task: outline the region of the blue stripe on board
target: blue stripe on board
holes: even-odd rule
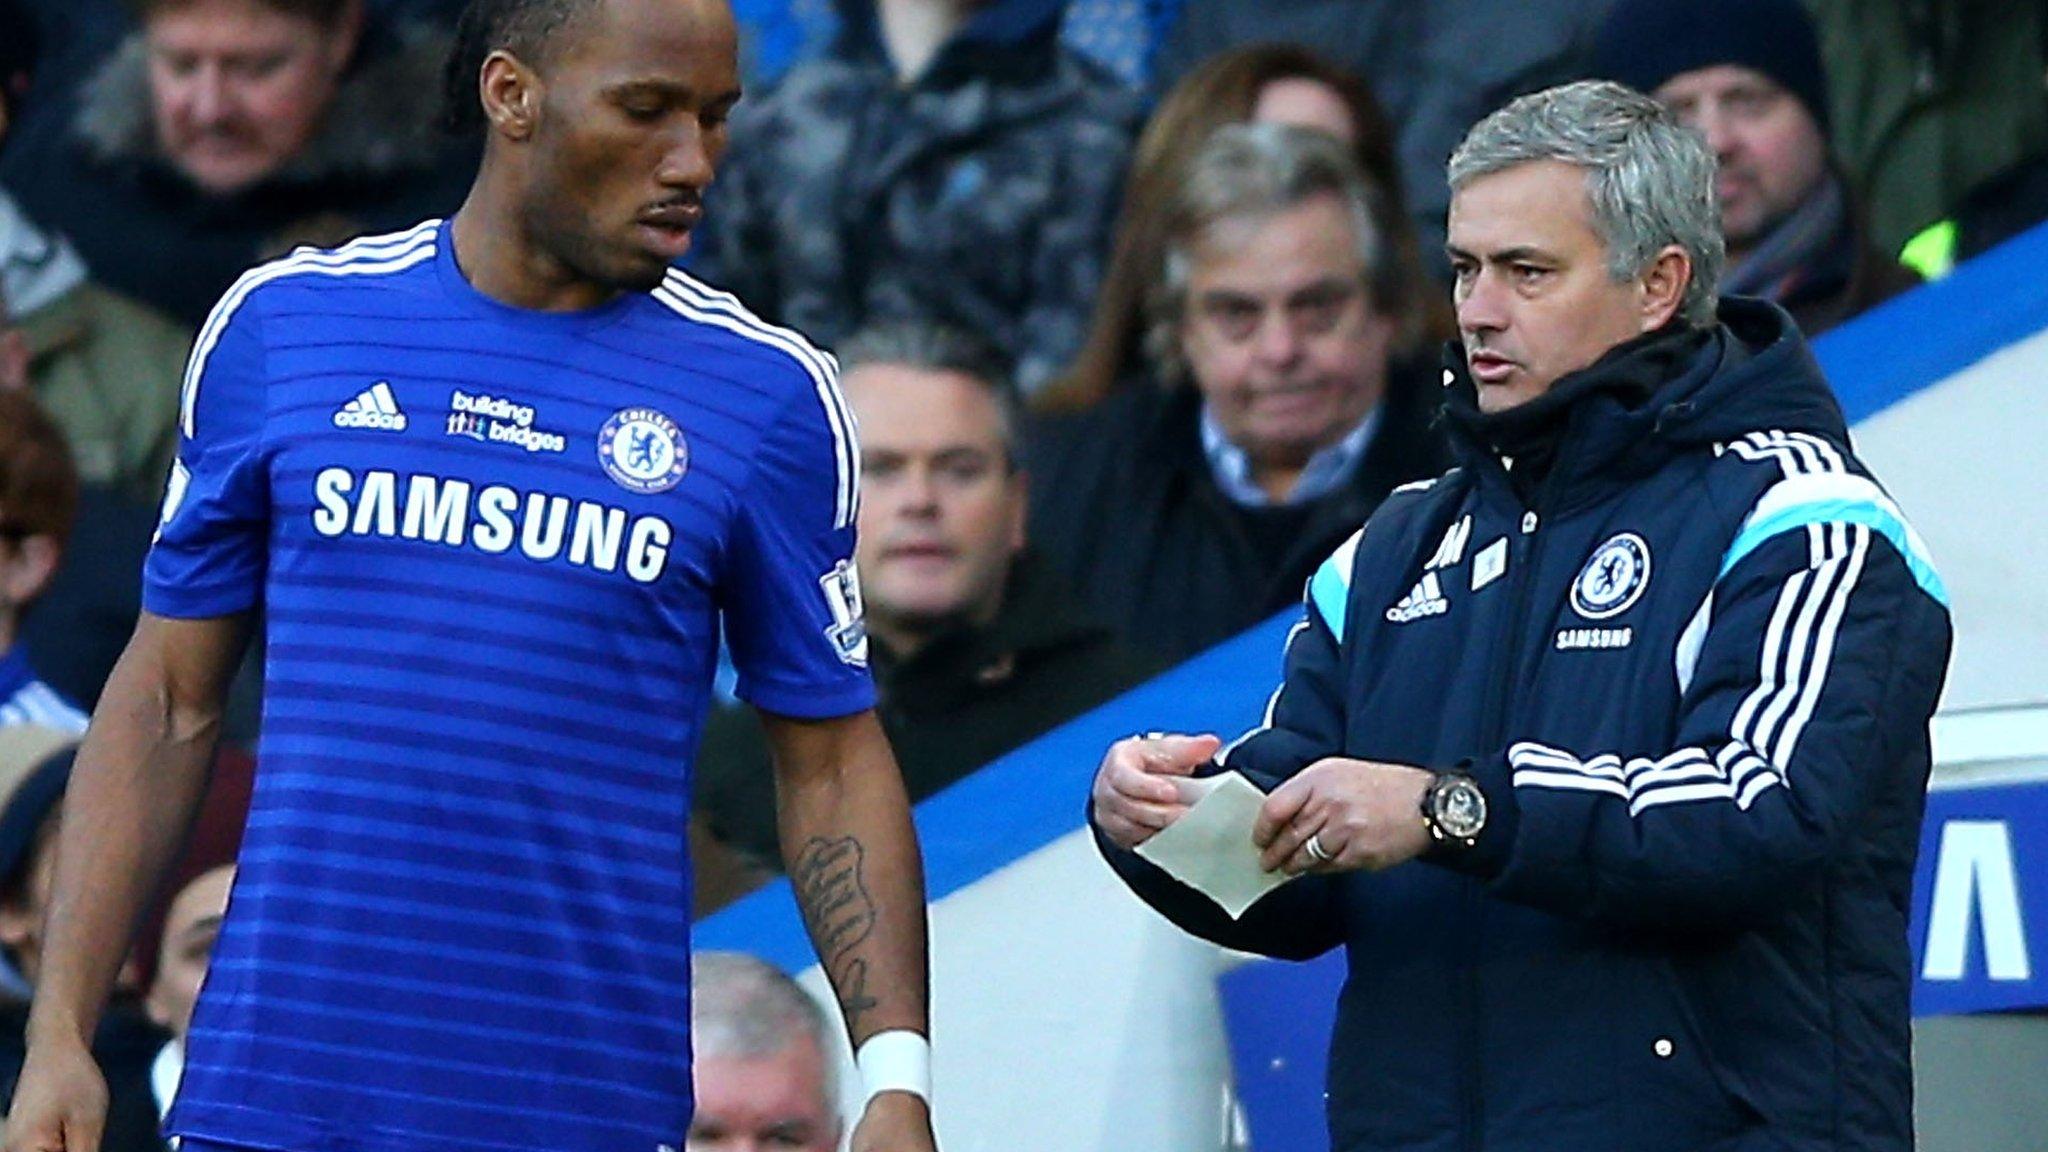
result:
[[[918,805],[915,816],[924,856],[928,897],[936,901],[1081,827],[1084,806],[1095,770],[1109,744],[1142,729],[1236,734],[1260,722],[1269,689],[1280,673],[1283,641],[1300,614],[1298,607],[1222,644],[1108,704],[1062,726]],[[696,947],[746,949],[794,971],[816,962],[783,880],[700,922],[695,934]],[[1267,684],[1256,692],[1246,685]]]
[[[2048,261],[2048,225],[2041,225],[1956,268],[1949,277],[1904,294],[1827,333],[1814,342],[1814,349],[1852,424],[1876,415],[1890,406],[1981,361],[1989,355],[2040,332],[2048,312],[2048,278],[2039,271]]]
[[[945,792],[919,805],[916,816],[925,856],[929,898],[937,901],[1084,826],[1083,809],[1095,767],[1107,745],[1135,730],[1237,731],[1251,727],[1279,674],[1279,653],[1288,629],[1301,613],[1295,608],[991,764]],[[2048,278],[2037,271],[2048,259],[2048,224],[1962,265],[1945,281],[1915,290],[1823,336],[1813,345],[1852,422],[1861,421],[2041,330],[2048,315]],[[701,946],[752,950],[794,971],[816,963],[785,883],[779,882],[706,919],[696,931]]]

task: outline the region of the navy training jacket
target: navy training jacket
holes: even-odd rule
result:
[[[1332,1039],[1327,1106],[1338,1151],[1893,1152],[1912,1148],[1907,914],[1929,762],[1928,726],[1946,670],[1951,634],[1945,593],[1916,534],[1851,451],[1842,414],[1802,339],[1776,306],[1728,299],[1713,337],[1637,406],[1597,392],[1575,407],[1548,479],[1526,507],[1492,454],[1463,442],[1460,469],[1399,491],[1314,575],[1267,724],[1228,749],[1224,762],[1268,788],[1326,755],[1469,770],[1486,791],[1491,817],[1478,845],[1379,872],[1303,877],[1276,890],[1234,923],[1203,897],[1097,835],[1108,861],[1142,898],[1185,929],[1232,948],[1297,959],[1345,946],[1349,965]]]

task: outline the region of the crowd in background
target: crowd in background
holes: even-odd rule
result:
[[[1594,0],[1446,5],[1374,0],[739,0],[749,85],[687,269],[839,352],[866,466],[860,550],[883,718],[918,800],[1148,676],[1298,601],[1306,576],[1396,486],[1442,469],[1434,417],[1442,344],[1457,333],[1443,254],[1446,155],[1473,121],[1515,95],[1583,75],[1618,79],[1662,99],[1703,132],[1718,157],[1730,292],[1776,300],[1813,336],[2048,217],[2048,16],[1987,0]],[[13,1061],[35,968],[35,925],[69,752],[138,612],[137,574],[177,447],[182,366],[213,305],[247,267],[307,244],[322,246],[453,212],[474,170],[476,141],[445,132],[435,99],[459,0],[0,0],[0,874],[0,980]],[[225,893],[234,837],[203,832],[151,923],[102,1042],[133,1132],[109,1148],[150,1147],[184,1015]],[[778,870],[768,755],[750,716],[714,716],[698,764],[699,905],[712,909]],[[239,828],[260,677],[251,662],[207,820]]]

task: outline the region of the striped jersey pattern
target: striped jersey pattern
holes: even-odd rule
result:
[[[229,291],[200,333],[183,387],[181,453],[145,578],[145,607],[166,617],[211,618],[261,608],[268,646],[259,776],[238,879],[195,1020],[172,1132],[235,1145],[348,1152],[653,1152],[681,1147],[689,1118],[687,802],[690,770],[723,621],[745,699],[779,714],[828,718],[872,705],[852,553],[858,459],[830,357],[684,275],[581,313],[536,313],[506,307],[473,290],[456,264],[448,228],[433,220],[410,231],[289,257],[251,272]]]

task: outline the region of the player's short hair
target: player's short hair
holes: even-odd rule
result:
[[[929,372],[955,373],[977,381],[996,400],[1001,416],[1000,438],[1013,468],[1021,458],[1024,403],[1013,379],[1013,365],[1009,358],[991,342],[969,330],[925,319],[874,322],[848,338],[836,350],[842,375],[867,366],[889,365]]]
[[[480,132],[486,125],[478,93],[478,80],[484,61],[494,51],[504,50],[535,68],[545,63],[555,37],[602,0],[469,0],[457,23],[455,39],[443,70],[442,123],[449,132],[466,135]]]
[[[68,541],[77,509],[79,480],[64,433],[29,393],[0,391],[0,539],[42,535],[56,539],[60,545]]]
[[[1693,268],[1679,311],[1686,322],[1701,329],[1715,323],[1718,286],[1726,255],[1714,187],[1715,157],[1700,133],[1683,125],[1663,103],[1610,81],[1581,81],[1522,96],[1479,122],[1449,158],[1446,177],[1454,192],[1485,176],[1532,162],[1557,161],[1584,168],[1592,227],[1607,248],[1609,277],[1618,284],[1640,275],[1668,244],[1687,251]]]
[[[726,951],[697,951],[691,961],[691,1044],[697,1057],[753,1059],[773,1056],[798,1043],[814,1045],[821,1059],[823,1102],[829,1112],[838,1112],[837,1059],[827,1044],[827,1019],[820,1005],[780,969],[750,954]]]

